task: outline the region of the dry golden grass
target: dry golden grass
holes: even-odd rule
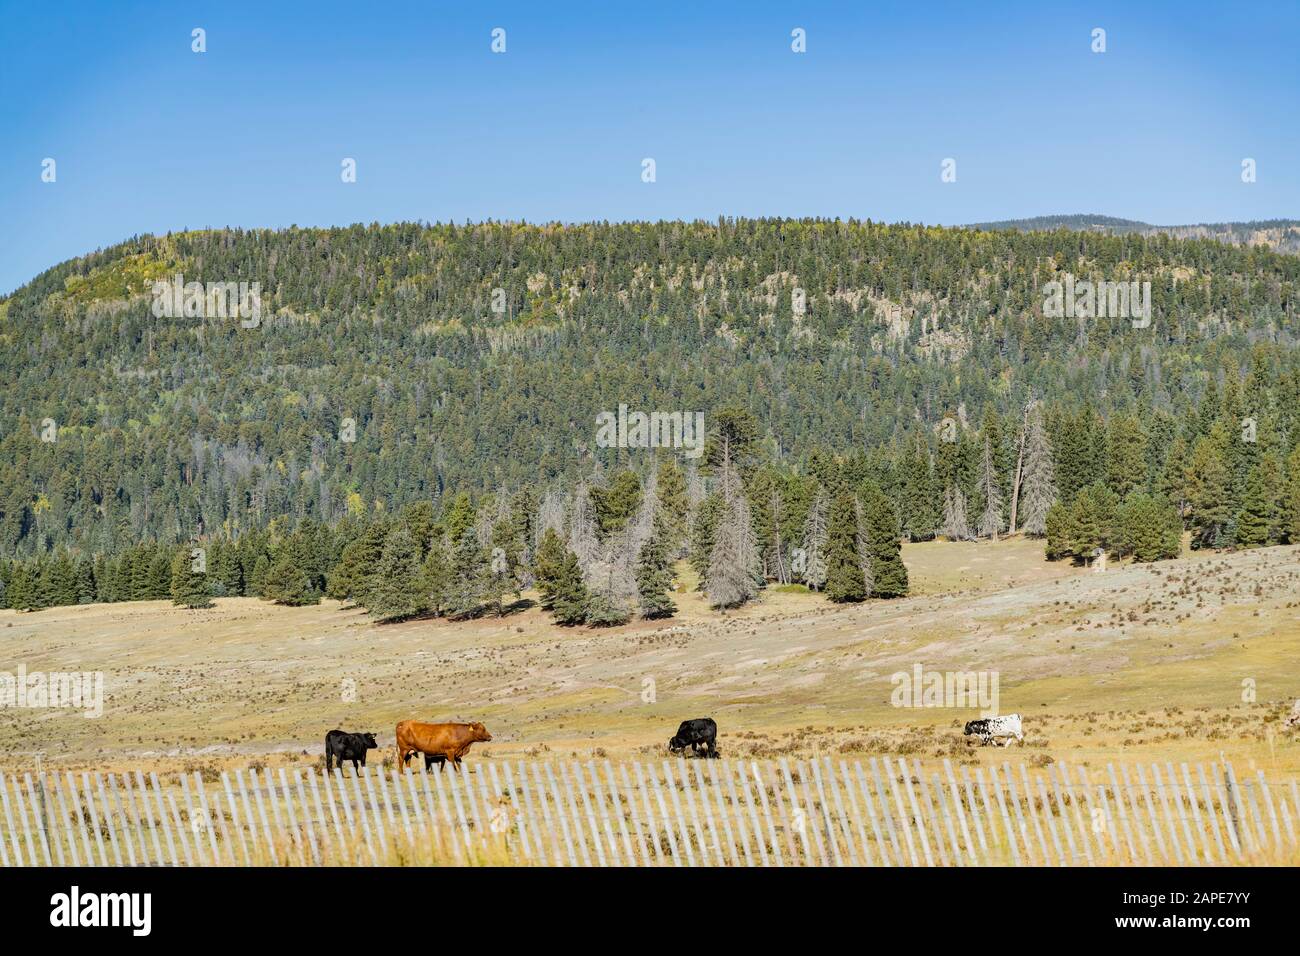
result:
[[[890,705],[891,675],[920,663],[928,670],[997,671],[1001,711],[1024,715],[1026,759],[1103,765],[1108,760],[1214,760],[1223,752],[1247,771],[1300,772],[1300,743],[1280,723],[1300,690],[1300,547],[1190,557],[1154,566],[1114,566],[1104,575],[1042,560],[1040,542],[1012,539],[994,544],[930,543],[904,546],[915,596],[842,608],[816,595],[770,589],[759,604],[723,616],[708,610],[694,592],[679,593],[677,618],[604,630],[556,628],[537,608],[462,623],[428,620],[376,626],[360,610],[329,602],[313,608],[281,608],[250,599],[222,599],[210,610],[186,611],[162,602],[61,608],[26,614],[0,610],[0,669],[105,671],[108,700],[104,717],[91,721],[71,712],[0,709],[0,768],[31,768],[31,751],[44,750],[46,766],[61,769],[217,770],[256,763],[272,767],[318,765],[324,733],[335,727],[376,732],[383,747],[371,760],[392,765],[392,728],[399,719],[484,720],[496,739],[471,751],[469,763],[488,757],[657,756],[681,719],[708,714],[718,720],[724,755],[743,756],[886,753],[972,762],[1020,759],[1015,750],[972,749],[959,730],[973,709],[899,709]],[[355,700],[344,700],[345,681],[355,682]]]

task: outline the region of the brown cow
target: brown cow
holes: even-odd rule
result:
[[[459,773],[461,759],[475,741],[489,742],[493,738],[482,723],[425,723],[412,720],[405,720],[396,725],[396,744],[399,767],[405,768],[410,757],[417,753],[438,757],[442,769],[449,761]]]

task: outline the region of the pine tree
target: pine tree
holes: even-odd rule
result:
[[[1284,539],[1290,544],[1300,544],[1300,445],[1298,443],[1287,459],[1285,490],[1283,502],[1281,523]]]
[[[671,616],[677,609],[671,595],[674,581],[668,543],[670,533],[666,521],[657,515],[651,536],[641,548],[639,555],[636,575],[641,615],[646,618],[659,618]]]
[[[992,538],[995,542],[1002,527],[1002,497],[993,458],[991,442],[986,438],[982,459],[980,485],[984,507],[978,525],[980,536]]]
[[[367,611],[381,621],[397,620],[410,617],[427,609],[429,600],[423,585],[418,542],[405,525],[399,523],[388,536],[368,596]]]
[[[1035,405],[1029,414],[1025,443],[1025,458],[1018,512],[1021,517],[1021,529],[1028,536],[1043,536],[1047,533],[1046,516],[1058,499],[1054,476],[1052,451],[1043,420],[1041,406]],[[1010,532],[1015,533],[1016,528],[1012,527]]]
[[[327,576],[326,594],[333,599],[352,602],[366,607],[369,602],[369,592],[375,571],[380,561],[389,533],[389,523],[383,519],[377,519],[366,527],[359,536],[347,544],[343,549],[339,562]]]
[[[1181,544],[1181,525],[1175,507],[1166,500],[1141,492],[1133,492],[1121,506],[1116,517],[1118,545],[1116,550],[1122,554],[1130,554],[1137,562],[1150,562],[1178,557]]]
[[[928,443],[922,435],[916,435],[901,465],[902,494],[899,498],[902,511],[903,532],[913,541],[923,541],[932,539],[939,527],[941,519],[938,507],[938,492],[933,464]]]
[[[555,528],[547,528],[543,535],[535,556],[533,569],[536,587],[539,593],[540,603],[543,609],[552,610],[555,601],[562,568],[568,552]]]
[[[421,584],[427,606],[435,616],[440,616],[447,607],[452,578],[450,562],[445,541],[440,534],[435,533],[431,538],[429,549],[421,569]]]
[[[850,492],[843,490],[837,494],[832,503],[828,519],[826,595],[833,602],[859,602],[867,597],[868,591],[857,547],[858,536],[857,517],[854,498]]]
[[[94,571],[94,566],[90,559],[84,556],[80,556],[75,563],[74,572],[76,603],[81,604],[90,604],[95,602],[97,598],[97,586]]]
[[[859,564],[862,570],[865,593],[870,595],[874,587],[872,558],[868,540],[863,504],[860,496],[854,495],[853,499],[855,523],[855,547]]]
[[[474,525],[465,526],[452,552],[451,571],[447,600],[448,612],[450,617],[468,617],[476,613],[483,602],[484,578],[489,571],[489,556],[479,541]]]
[[[569,548],[564,548],[549,586],[552,597],[551,602],[551,611],[557,623],[564,626],[572,626],[583,623],[587,617],[590,596],[587,590],[577,556]]]
[[[708,567],[706,595],[711,607],[718,608],[738,607],[757,597],[762,573],[748,502],[735,472],[728,460],[724,447],[719,494],[721,505]]]
[[[908,573],[902,560],[897,519],[892,502],[880,489],[874,486],[867,486],[863,506],[864,525],[871,561],[871,595],[880,598],[892,598],[905,596],[909,589]]]
[[[199,570],[199,566],[189,550],[182,549],[177,551],[172,561],[171,572],[170,593],[173,604],[194,609],[211,607],[213,603],[210,597],[208,583],[208,576],[205,570]]]
[[[271,562],[264,555],[258,558],[259,563],[268,562],[265,573],[261,577],[259,596],[276,604],[296,607],[317,604],[320,600],[320,593],[312,591],[308,577],[297,565],[292,556],[286,551]],[[259,577],[256,571],[254,577]]]
[[[1230,504],[1231,475],[1226,464],[1218,442],[1208,436],[1203,436],[1194,443],[1186,474],[1189,516],[1193,532],[1193,547],[1217,547],[1226,540],[1229,526],[1234,514]]]
[[[660,512],[663,516],[665,533],[664,544],[670,557],[674,559],[681,557],[685,552],[688,526],[687,521],[690,508],[686,478],[673,457],[666,457],[660,465],[657,474],[657,492],[661,505]]]
[[[1235,542],[1239,547],[1250,548],[1258,547],[1268,543],[1270,532],[1275,520],[1269,489],[1262,466],[1258,465],[1250,470],[1246,480],[1240,509],[1236,515],[1235,528]]]
[[[802,574],[804,582],[811,590],[818,591],[825,587],[828,569],[826,553],[828,537],[827,520],[827,499],[824,489],[819,487],[814,496],[803,532],[803,543],[804,557]]]
[[[1048,560],[1059,560],[1071,556],[1070,546],[1071,532],[1069,525],[1070,508],[1058,500],[1050,506],[1044,520],[1045,555]]]
[[[719,494],[715,493],[706,497],[696,509],[692,528],[689,555],[689,561],[697,576],[697,590],[703,591],[707,590],[710,560],[714,548],[716,531],[724,505]]]
[[[960,488],[950,488],[945,496],[943,524],[941,530],[943,535],[950,541],[962,541],[971,540],[973,536],[967,523],[966,510],[966,498]]]
[[[1107,471],[1106,482],[1117,498],[1123,499],[1135,490],[1141,490],[1147,488],[1147,448],[1148,438],[1139,421],[1131,415],[1117,415],[1111,418],[1107,428]]]

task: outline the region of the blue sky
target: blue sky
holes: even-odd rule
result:
[[[8,292],[55,263],[139,233],[231,225],[251,227],[492,218],[561,221],[821,215],[949,224],[1054,213],[1093,212],[1161,223],[1300,217],[1300,4],[1166,3],[459,3],[134,3],[34,3],[0,0],[0,292]],[[1257,160],[1258,182],[1240,182],[1244,157]],[[807,53],[791,52],[791,29],[806,29]],[[206,29],[207,53],[190,51],[194,27]],[[357,161],[357,183],[339,179],[344,157]],[[940,182],[940,163],[957,160],[957,182]],[[491,52],[491,30],[506,30],[506,54]],[[57,182],[41,182],[42,160],[56,159]],[[1095,27],[1106,29],[1107,52],[1090,51]],[[641,182],[641,162],[655,159],[657,182]]]

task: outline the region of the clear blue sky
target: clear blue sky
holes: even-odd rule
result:
[[[775,215],[851,216],[948,224],[1055,213],[1094,212],[1161,223],[1300,217],[1300,3],[881,3],[383,2],[39,3],[0,0],[0,292],[10,291],[50,265],[139,233],[231,225],[260,227],[483,218],[575,221]],[[1258,182],[1240,182],[1242,157],[1258,160]],[[358,182],[340,182],[342,158],[357,159]],[[1090,52],[1092,28],[1107,30],[1107,53]],[[957,159],[957,183],[940,182],[940,162]],[[190,52],[194,27],[207,29],[207,53]],[[807,53],[790,52],[794,27],[807,30]],[[657,183],[640,181],[644,157],[657,160]],[[494,27],[506,29],[506,54],[489,50]],[[57,183],[40,181],[46,156],[57,161]]]

